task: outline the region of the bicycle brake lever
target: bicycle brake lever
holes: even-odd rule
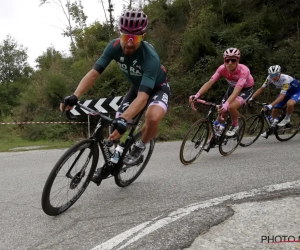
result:
[[[191,108],[195,111],[197,111],[197,109],[195,107],[195,103],[193,101],[191,104]]]
[[[63,105],[61,115],[62,116],[65,114],[68,119],[71,120],[76,120],[77,118],[76,116],[72,115],[70,110],[66,110],[66,106],[64,102],[63,101],[61,102]]]

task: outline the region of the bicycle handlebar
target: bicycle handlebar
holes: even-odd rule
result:
[[[264,106],[268,105],[268,103],[264,103],[253,100],[252,101],[251,99],[250,104],[251,102],[257,104]]]
[[[195,102],[209,106],[211,106],[217,109],[221,108],[223,106],[221,105],[217,105],[216,103],[208,102],[202,99],[198,99],[194,100],[191,104],[191,108],[196,111],[195,105],[194,107]],[[219,117],[223,122],[224,118],[221,114]]]
[[[214,103],[205,101],[206,100],[201,99],[198,99],[194,100],[191,104],[191,108],[196,111],[196,109],[194,105],[195,105],[195,102],[209,106],[212,106],[218,109],[219,108],[223,105],[218,105]]]
[[[79,102],[76,104],[83,109],[87,110],[88,111],[90,112],[87,114],[94,116],[99,116],[104,119],[108,121],[112,124],[114,120],[114,119],[111,118],[105,115],[101,112],[97,110],[92,109],[84,105]],[[67,118],[71,120],[75,120],[77,119],[76,116],[74,116],[72,115],[70,110],[65,111],[65,106],[63,109],[63,112],[64,110]]]

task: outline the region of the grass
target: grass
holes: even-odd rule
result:
[[[64,148],[68,148],[72,145],[73,145],[75,141],[42,141],[44,140],[36,141],[31,141],[23,139],[19,137],[15,137],[5,138],[1,137],[0,140],[0,152],[8,152],[23,151],[37,149],[51,149]]]
[[[33,127],[25,127],[29,130],[23,130],[25,129],[12,126],[0,126],[0,152],[7,152],[22,151],[38,149],[47,149],[68,148],[81,138],[74,138],[78,136],[84,137],[84,134],[78,135],[72,134],[72,131],[66,131],[70,133],[69,140],[33,140],[25,139],[22,135],[32,135],[37,139],[41,130],[47,135],[58,134],[60,128],[54,126],[39,128],[39,126]],[[160,125],[157,141],[166,141],[181,140],[190,126],[203,115],[193,111],[189,108],[179,105],[174,107],[170,108],[166,116],[162,121]],[[126,140],[126,134],[122,137],[121,141]],[[51,137],[55,139],[55,136]]]

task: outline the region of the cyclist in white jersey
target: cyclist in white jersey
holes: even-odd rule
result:
[[[270,120],[274,123],[271,125],[275,126],[278,121],[279,111],[283,106],[287,105],[287,112],[286,116],[277,126],[284,126],[290,122],[290,117],[294,109],[294,105],[300,101],[300,85],[299,81],[292,77],[288,75],[281,73],[281,67],[278,65],[274,65],[269,67],[268,71],[269,75],[266,79],[262,87],[257,90],[250,99],[250,101],[259,96],[265,89],[267,87],[272,83],[277,88],[281,89],[280,93],[276,99],[270,104],[264,107],[265,110],[272,110],[272,115],[271,113],[272,119]],[[266,138],[266,131],[261,136]]]

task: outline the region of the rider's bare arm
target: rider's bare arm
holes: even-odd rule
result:
[[[264,92],[265,87],[260,87],[262,88],[257,89],[255,93],[253,94],[251,98],[254,99]]]
[[[93,86],[96,80],[100,75],[101,74],[94,69],[92,69],[83,77],[74,93],[78,98],[78,99],[88,90]]]
[[[215,82],[215,80],[211,79],[208,81],[200,88],[198,92],[200,95],[201,96],[207,92]]]

